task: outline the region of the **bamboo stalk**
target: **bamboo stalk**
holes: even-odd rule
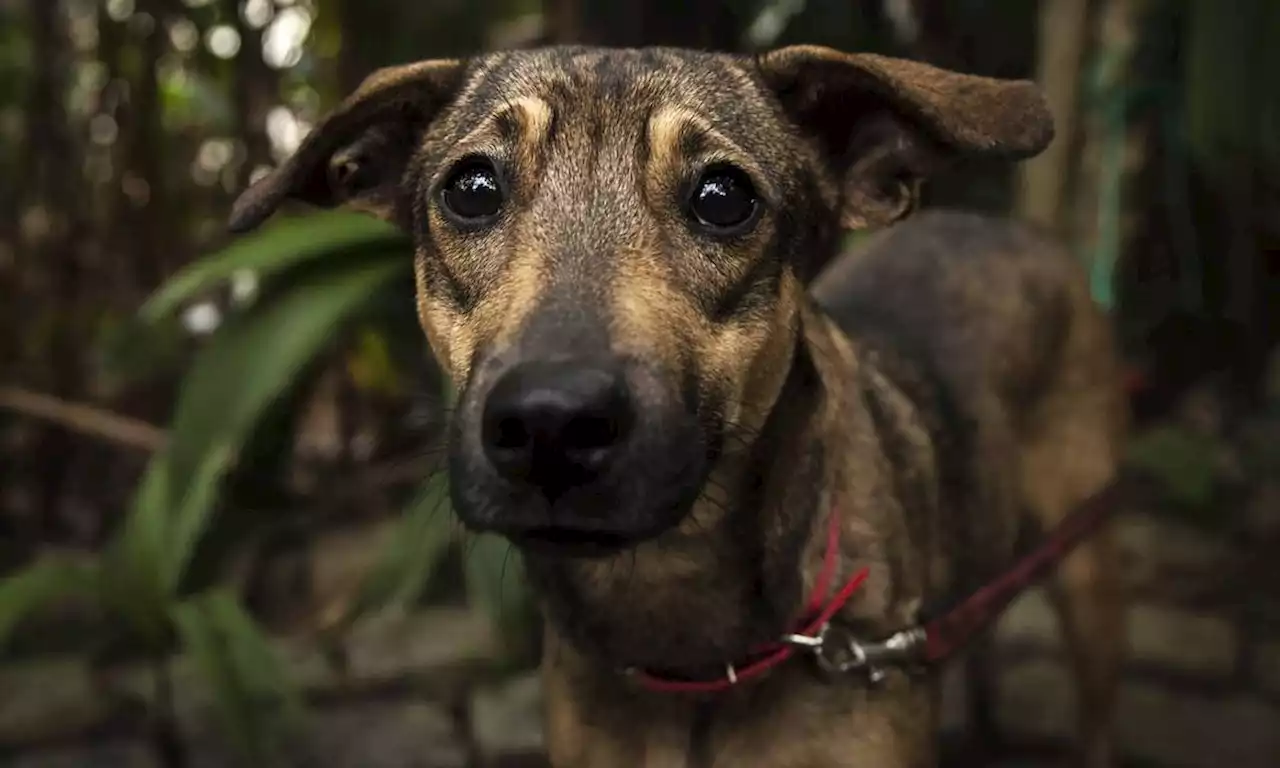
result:
[[[1064,204],[1078,133],[1078,97],[1089,29],[1090,7],[1088,0],[1045,0],[1040,11],[1039,45],[1040,53],[1036,79],[1044,90],[1055,124],[1055,138],[1040,155],[1020,164],[1018,176],[1017,215],[1059,233],[1064,229]]]

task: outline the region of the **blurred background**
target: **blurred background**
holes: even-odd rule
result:
[[[1280,766],[1280,361],[1273,349],[1280,330],[1280,47],[1280,3],[1269,0],[273,0],[0,0],[0,766],[539,766],[538,629],[515,554],[501,541],[466,536],[451,517],[437,459],[448,397],[415,324],[407,243],[379,223],[352,215],[292,211],[256,234],[232,241],[223,228],[230,201],[254,176],[289,154],[321,115],[376,66],[492,49],[569,42],[684,45],[746,52],[799,41],[903,55],[982,75],[1036,78],[1047,91],[1059,125],[1050,150],[1022,167],[965,165],[928,186],[928,203],[1006,212],[1052,229],[1089,265],[1095,298],[1114,314],[1140,387],[1129,470],[1151,480],[1118,522],[1135,606],[1117,729],[1127,766]],[[1072,694],[1057,628],[1042,594],[1033,591],[1013,607],[967,683],[958,666],[948,682],[945,723],[950,765],[1050,765],[1071,738]]]

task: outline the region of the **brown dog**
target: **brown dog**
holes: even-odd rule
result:
[[[1034,85],[959,75],[917,63],[796,46],[756,57],[669,50],[543,49],[416,64],[377,72],[309,136],[297,153],[238,200],[231,225],[241,232],[260,223],[287,199],[362,209],[397,223],[415,236],[421,326],[461,395],[450,427],[451,481],[457,514],[473,529],[499,531],[521,548],[549,619],[544,661],[550,756],[558,767],[671,766],[922,766],[934,763],[935,679],[895,669],[878,685],[824,677],[798,658],[713,695],[654,692],[628,669],[684,680],[728,677],[760,647],[794,630],[826,563],[836,584],[865,571],[866,579],[832,623],[873,639],[915,623],[922,606],[973,590],[1011,560],[1023,529],[1042,531],[1111,479],[1125,419],[1110,333],[1071,258],[1023,230],[965,214],[923,214],[830,266],[810,296],[808,286],[839,250],[842,229],[884,226],[911,212],[920,180],[959,156],[1029,157],[1052,136],[1052,121]],[[1111,548],[1099,537],[1061,569],[1060,602],[1082,685],[1083,743],[1088,765],[1104,765],[1121,618]]]

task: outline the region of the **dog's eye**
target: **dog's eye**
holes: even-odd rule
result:
[[[704,173],[694,187],[688,204],[691,215],[704,227],[719,232],[733,231],[742,228],[753,220],[759,207],[756,191],[745,173],[735,168],[722,166],[711,168]]]
[[[496,170],[488,160],[475,159],[463,162],[451,175],[441,190],[441,200],[444,210],[462,223],[470,224],[483,223],[498,214],[504,201],[504,193]]]

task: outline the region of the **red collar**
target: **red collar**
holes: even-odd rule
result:
[[[828,544],[819,578],[803,615],[807,617],[795,635],[785,635],[777,641],[756,649],[750,661],[740,665],[726,665],[725,677],[700,681],[665,679],[647,672],[633,672],[636,681],[651,691],[681,693],[715,693],[760,676],[791,658],[804,645],[815,651],[819,660],[838,672],[864,671],[873,684],[887,665],[934,665],[944,662],[965,646],[967,641],[993,624],[1012,600],[1061,561],[1082,540],[1102,525],[1116,508],[1124,493],[1123,483],[1113,482],[1072,511],[1037,547],[1013,563],[1005,572],[942,614],[918,626],[907,628],[877,642],[865,643],[846,637],[851,660],[833,660],[824,652],[827,623],[844,607],[867,578],[868,568],[860,569],[824,604],[838,562],[839,520],[835,514],[830,518]]]
[[[755,648],[748,662],[740,664],[726,664],[726,674],[720,678],[693,681],[663,678],[647,672],[636,670],[631,673],[637,682],[651,691],[669,693],[710,693],[721,692],[748,680],[759,677],[788,660],[802,647],[784,639]],[[829,518],[827,546],[822,567],[812,593],[802,616],[806,617],[795,631],[795,635],[816,636],[825,626],[849,601],[866,580],[870,569],[865,567],[859,570],[828,600],[827,595],[830,590],[839,558],[840,517],[833,513]]]

